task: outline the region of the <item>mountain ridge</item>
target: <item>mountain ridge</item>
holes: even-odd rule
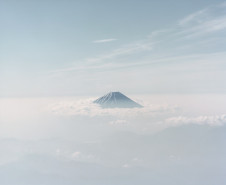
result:
[[[143,106],[137,103],[126,96],[120,92],[111,92],[99,98],[94,101],[93,102],[93,103],[100,104],[102,108],[137,108],[142,108]]]

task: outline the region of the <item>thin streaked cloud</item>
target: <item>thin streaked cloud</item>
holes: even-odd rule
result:
[[[111,38],[110,39],[106,39],[96,40],[92,42],[94,43],[101,43],[112,42],[117,40],[119,39]]]
[[[226,29],[226,17],[225,13],[226,9],[224,4],[219,4],[221,5],[211,6],[209,7],[193,13],[182,19],[178,22],[181,32],[178,32],[188,38],[193,37],[203,36],[207,34],[214,33],[218,31],[221,31]]]
[[[164,29],[154,30],[141,39],[129,42],[122,45],[114,45],[113,47],[104,49],[100,53],[93,55],[88,55],[80,60],[75,61],[71,64],[56,70],[52,70],[49,75],[55,80],[64,79],[70,79],[79,84],[82,78],[82,84],[94,82],[89,88],[100,88],[107,89],[110,80],[117,87],[121,80],[117,79],[122,75],[126,74],[126,79],[133,79],[142,82],[146,81],[147,77],[153,79],[150,86],[154,89],[161,89],[156,92],[168,91],[171,92],[184,92],[189,91],[202,92],[206,91],[211,92],[220,92],[224,91],[221,80],[225,78],[225,70],[224,65],[226,58],[226,53],[224,49],[225,45],[225,24],[224,5],[215,5],[201,10],[179,19],[171,26]],[[146,88],[144,83],[140,83],[140,88]],[[160,83],[153,83],[159,79]],[[94,85],[97,81],[100,85]],[[186,86],[184,81],[188,82]]]

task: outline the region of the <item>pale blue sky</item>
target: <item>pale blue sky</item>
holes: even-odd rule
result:
[[[83,95],[102,94],[114,90],[132,93],[226,93],[226,88],[222,87],[226,78],[225,67],[226,51],[226,24],[226,6],[224,1],[215,0],[183,1],[179,0],[159,1],[71,1],[8,1],[0,0],[0,22],[1,26],[0,33],[0,87],[2,96],[32,96]]]
[[[38,185],[42,184],[55,185],[151,185],[226,185],[226,133],[226,89],[225,85],[226,75],[226,2],[219,0],[135,0],[88,0],[61,0],[26,0],[0,0],[0,169],[0,185]],[[145,107],[130,109],[104,109],[91,102],[110,91],[120,91]]]

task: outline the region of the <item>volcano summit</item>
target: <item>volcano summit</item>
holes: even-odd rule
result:
[[[126,96],[119,92],[111,92],[99,98],[92,103],[96,103],[99,104],[104,108],[137,108],[135,107],[139,108],[143,107],[143,106],[135,102]]]

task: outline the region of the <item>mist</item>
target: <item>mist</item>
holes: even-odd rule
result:
[[[226,103],[222,100],[226,99],[224,95],[134,95],[133,98],[145,108],[123,109],[118,108],[112,109],[104,109],[91,102],[97,97],[76,97],[34,98],[7,98],[1,99],[0,152],[0,181],[2,185],[49,184],[47,185],[97,184],[158,184],[162,185],[175,184],[191,185],[196,184],[221,184],[225,181],[226,161],[225,157],[226,153],[225,138],[226,126],[226,117],[224,113]]]

